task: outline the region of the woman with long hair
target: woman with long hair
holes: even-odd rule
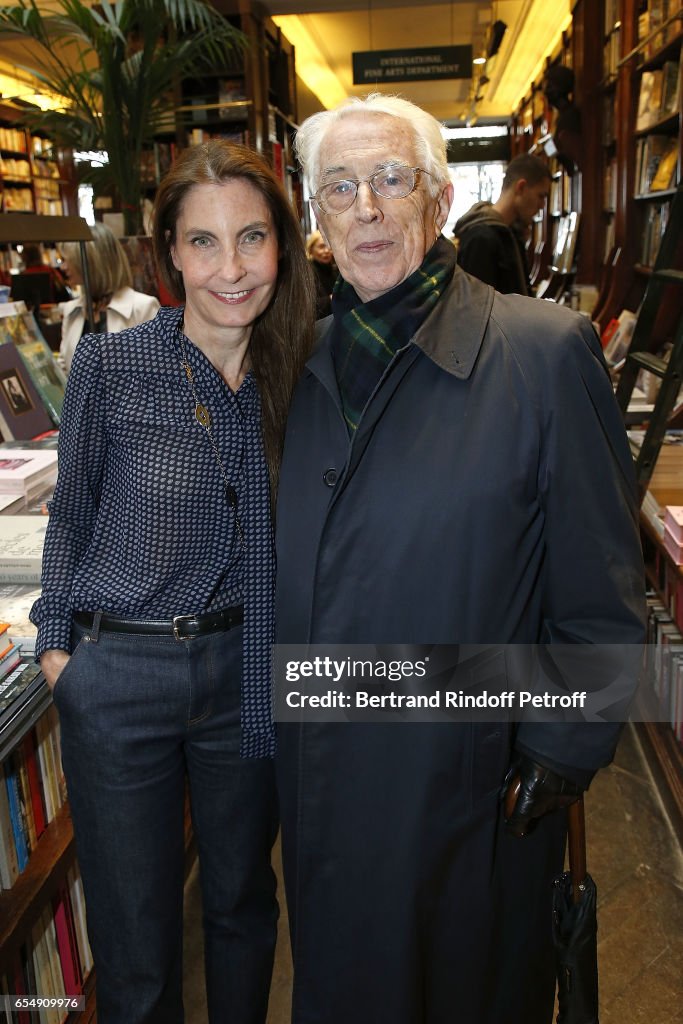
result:
[[[152,235],[161,276],[183,306],[161,309],[154,320],[116,335],[86,335],[78,345],[69,380],[60,437],[60,468],[45,544],[42,595],[32,612],[39,629],[37,653],[60,714],[63,754],[95,964],[99,1024],[180,1024],[182,1018],[183,806],[187,776],[203,893],[206,973],[210,1022],[261,1024],[265,1021],[278,910],[269,853],[278,827],[272,763],[274,736],[270,702],[270,650],[273,637],[274,560],[271,516],[287,408],[311,340],[315,296],[298,221],[277,179],[259,156],[244,147],[215,140],[184,152],[158,188]]]

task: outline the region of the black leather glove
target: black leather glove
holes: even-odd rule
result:
[[[576,783],[567,779],[523,754],[517,754],[514,759],[504,781],[502,793],[502,798],[505,802],[505,822],[507,831],[517,837],[523,837],[533,830],[537,819],[547,813],[569,805],[579,798],[583,791],[582,787]],[[519,779],[519,790],[513,806],[512,788],[515,784]]]

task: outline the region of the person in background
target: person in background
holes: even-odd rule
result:
[[[334,263],[332,252],[319,231],[315,229],[308,237],[306,243],[306,251],[315,275],[317,293],[316,312],[316,318],[326,317],[331,311],[331,295],[337,276],[337,269]]]
[[[453,658],[462,645],[482,645],[481,677],[529,685],[529,674],[511,675],[515,653],[530,645],[598,647],[641,644],[644,632],[644,581],[631,455],[598,340],[589,321],[563,307],[497,291],[457,268],[455,247],[441,235],[453,197],[440,123],[400,98],[376,95],[310,116],[296,134],[296,152],[311,184],[317,220],[342,276],[332,296],[333,317],[318,324],[318,342],[294,395],[288,422],[278,498],[276,618],[278,644],[302,644],[303,657],[368,658],[373,649],[383,664],[413,656],[414,646]],[[551,1024],[556,961],[551,934],[553,877],[562,870],[566,828],[564,809],[613,756],[619,723],[453,720],[376,722],[357,709],[333,723],[304,710],[278,724],[278,770],[283,856],[294,962],[293,1024]],[[375,696],[405,692],[412,680],[366,679],[364,659],[359,687]],[[510,769],[523,785],[505,831],[500,796]],[[312,694],[330,683],[313,678]],[[532,685],[549,686],[541,672]]]
[[[298,221],[278,180],[259,155],[244,147],[216,140],[184,151],[157,189],[153,234],[156,259],[167,287],[184,305],[160,310],[155,319],[117,334],[88,334],[78,344],[69,377],[59,440],[59,473],[45,541],[41,597],[31,611],[38,630],[36,653],[60,715],[64,767],[87,906],[88,929],[95,963],[98,1024],[181,1024],[185,782],[187,776],[202,888],[209,1024],[264,1024],[276,933],[277,907],[270,853],[277,829],[270,680],[275,565],[271,521],[285,421],[292,388],[303,366],[314,322],[314,288]]]
[[[507,167],[500,196],[495,203],[478,202],[456,222],[453,233],[458,252],[458,266],[502,293],[532,294],[526,258],[526,243],[534,217],[543,207],[549,195],[551,178],[547,163],[535,156],[524,154],[513,159]]]
[[[60,356],[68,373],[76,346],[85,333],[115,333],[152,319],[160,307],[158,298],[134,290],[131,268],[125,251],[110,229],[102,224],[96,223],[90,227],[94,239],[85,243],[95,322],[94,326],[87,323],[85,299],[83,295],[63,304],[62,334]],[[63,267],[70,285],[84,285],[79,243],[65,243]]]
[[[49,275],[52,283],[52,288],[55,302],[62,302],[71,298],[71,294],[64,276],[60,270],[44,262],[39,245],[27,244],[23,246],[22,259],[24,266],[24,273],[32,274],[37,273]]]

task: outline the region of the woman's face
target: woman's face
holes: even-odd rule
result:
[[[249,337],[255,320],[268,306],[276,288],[278,273],[278,247],[276,231],[268,204],[259,191],[246,180],[234,179],[220,184],[201,184],[192,187],[184,198],[176,225],[176,240],[170,251],[173,264],[182,276],[186,295],[185,314],[186,326],[200,329],[217,338],[231,334],[238,341],[245,336]]]
[[[66,254],[63,254],[62,263],[61,261],[60,269],[70,285],[79,285],[83,283],[82,278],[74,261],[69,261]]]
[[[314,241],[311,247],[311,255],[313,259],[321,263],[328,264],[332,262],[332,251],[321,237]]]

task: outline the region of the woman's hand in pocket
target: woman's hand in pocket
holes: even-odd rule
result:
[[[59,649],[51,649],[44,652],[40,658],[40,666],[49,688],[52,691],[62,671],[70,659],[70,654],[63,650]]]

